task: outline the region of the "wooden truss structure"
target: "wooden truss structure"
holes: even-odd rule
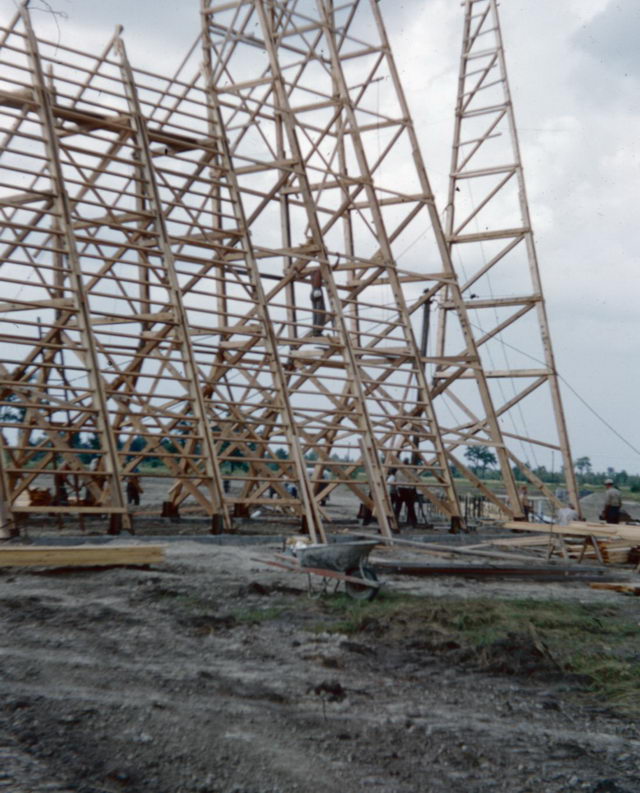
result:
[[[507,445],[509,459],[535,487],[540,489],[552,502],[560,502],[532,470],[539,448],[555,451],[563,470],[570,502],[579,505],[578,496],[544,300],[527,199],[512,99],[510,93],[496,0],[465,0],[464,28],[457,97],[446,223],[447,240],[471,322],[471,326]],[[455,310],[452,300],[439,305],[438,351],[446,350],[450,322]],[[444,366],[436,374],[436,383],[448,376]]]
[[[345,484],[375,516],[386,537],[396,527],[385,478],[393,467],[455,525],[461,518],[451,467],[463,472],[510,519],[523,515],[500,418],[509,408],[496,408],[479,350],[486,340],[476,333],[450,257],[453,239],[442,228],[376,0],[343,3],[260,0],[201,3],[202,35],[174,77],[134,69],[119,30],[99,55],[91,55],[35,37],[26,4],[0,33],[0,179],[1,322],[0,479],[4,522],[23,512],[110,514],[114,531],[129,521],[122,485],[131,476],[164,476],[169,514],[190,498],[219,530],[260,504],[300,517],[314,539],[323,539],[323,501],[331,490]],[[492,447],[499,461],[507,497],[498,500],[459,459],[462,444]],[[26,496],[37,485],[53,485],[54,494],[72,481],[74,502],[35,504]],[[427,319],[430,305],[442,308],[438,348],[431,353]],[[241,481],[241,493],[227,493],[230,478]]]

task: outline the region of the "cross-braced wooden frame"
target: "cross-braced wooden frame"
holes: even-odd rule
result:
[[[35,38],[26,4],[1,34],[0,245],[4,299],[0,319],[3,344],[0,469],[5,522],[24,512],[110,513],[114,530],[130,522],[122,487],[129,476],[164,476],[170,513],[190,499],[218,530],[262,504],[300,518],[314,539],[324,539],[324,500],[337,486],[346,485],[376,518],[386,537],[397,527],[386,481],[391,468],[456,526],[461,516],[451,467],[465,474],[509,519],[523,515],[512,463],[481,363],[479,346],[451,259],[450,244],[442,228],[377,2],[308,2],[257,0],[218,3],[201,0],[202,35],[176,75],[168,77],[137,70],[130,64],[119,29],[100,55],[89,55]],[[507,496],[499,500],[459,458],[460,445],[488,445],[497,455]],[[446,343],[431,353],[426,317],[432,303],[446,309]],[[35,504],[29,492],[43,484],[52,486],[52,503]],[[230,478],[241,481],[241,492],[227,493]]]
[[[523,478],[545,494],[550,501],[560,507],[560,501],[532,469],[537,466],[537,455],[546,450],[555,452],[565,481],[569,499],[576,507],[579,502],[532,229],[514,113],[508,80],[496,0],[466,0],[464,7],[464,28],[458,85],[446,223],[447,239],[475,338],[512,465],[518,468]],[[439,305],[438,350],[447,350],[450,321],[456,322],[457,305],[450,299]],[[449,373],[446,367],[440,367],[435,381],[445,380]]]

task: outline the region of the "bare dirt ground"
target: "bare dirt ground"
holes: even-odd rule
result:
[[[594,793],[637,793],[640,789],[640,738],[636,722],[589,692],[584,680],[559,666],[523,634],[481,653],[460,644],[442,616],[441,603],[518,598],[536,604],[573,603],[620,613],[637,626],[637,600],[590,590],[584,582],[470,581],[452,577],[417,579],[387,577],[377,609],[396,598],[400,611],[371,613],[374,604],[349,606],[341,596],[309,597],[304,579],[254,562],[280,548],[277,544],[219,546],[186,540],[168,543],[167,562],[154,568],[50,571],[0,571],[0,790],[12,793],[339,793],[356,790],[371,793],[526,793],[561,793],[578,790]],[[412,617],[402,618],[402,598],[412,592]]]

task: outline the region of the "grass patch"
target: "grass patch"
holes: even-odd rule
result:
[[[206,609],[210,610],[217,607],[217,601],[194,594],[163,587],[157,587],[147,596],[161,605],[174,609],[188,612]]]
[[[430,598],[386,594],[372,602],[355,602],[343,596],[321,600],[322,620],[313,626],[314,630],[333,631],[349,634],[370,633],[379,641],[390,643],[395,641],[437,652],[439,648],[460,647],[461,655],[486,670],[518,674],[560,675],[579,683],[602,704],[609,704],[629,714],[640,714],[640,627],[622,608],[609,604],[584,604],[560,601]]]
[[[168,607],[178,615],[198,617],[210,617],[230,621],[236,624],[255,624],[276,619],[281,616],[286,607],[286,603],[282,599],[277,603],[264,608],[254,607],[242,607],[229,611],[216,599],[194,593],[181,591],[163,587],[158,587],[148,596],[163,606]]]
[[[278,619],[284,611],[284,607],[280,606],[273,606],[262,609],[254,608],[237,609],[231,612],[232,616],[238,624],[257,624],[273,620]]]
[[[325,619],[311,625],[310,630],[316,633],[323,632],[336,632],[348,634],[353,634],[366,630],[375,622],[385,624],[402,618],[406,610],[412,610],[425,600],[417,596],[406,595],[390,592],[386,592],[374,600],[370,601],[361,601],[355,600],[343,593],[327,596],[318,601],[320,610]]]

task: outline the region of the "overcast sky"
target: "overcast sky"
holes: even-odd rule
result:
[[[557,362],[563,378],[632,445],[640,449],[640,365],[637,341],[638,310],[640,306],[640,225],[638,221],[640,152],[640,2],[629,0],[502,0],[500,11],[511,89],[519,131],[531,210]],[[380,0],[420,139],[439,207],[445,204],[463,11],[458,0]],[[117,23],[123,24],[130,60],[137,66],[163,72],[173,70],[197,33],[199,0],[49,0],[52,7],[62,13],[53,21],[42,0],[30,1],[38,32],[80,49],[101,50]],[[588,454],[598,471],[608,466],[639,473],[640,457],[598,421],[564,385],[563,393],[574,458]],[[16,12],[14,0],[0,0],[0,13],[5,23]]]

